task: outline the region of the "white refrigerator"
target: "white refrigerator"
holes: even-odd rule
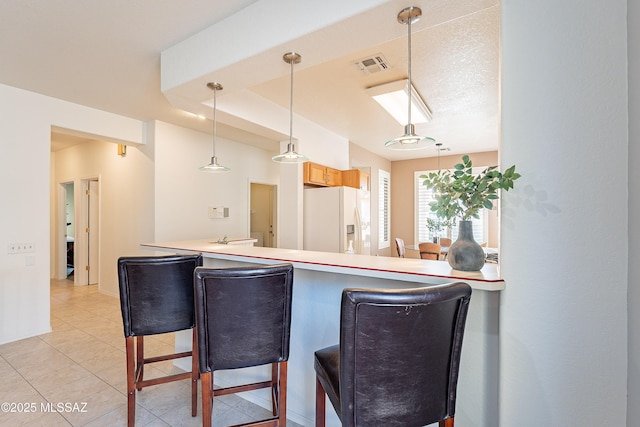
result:
[[[303,232],[303,249],[308,250],[343,253],[350,253],[371,255],[370,232],[370,192],[350,187],[341,186],[337,187],[306,188],[303,194],[304,211]]]

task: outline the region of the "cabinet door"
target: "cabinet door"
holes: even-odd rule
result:
[[[327,167],[326,170],[326,182],[328,186],[341,186],[342,184],[342,171],[334,169]]]
[[[303,170],[304,174],[304,183],[307,184],[326,186],[326,178],[325,167],[311,162],[305,162]]]
[[[342,171],[342,185],[369,191],[369,175],[367,172],[356,169],[351,169]]]
[[[360,188],[360,171],[356,169],[346,170],[342,171],[342,179],[343,185],[355,188]]]

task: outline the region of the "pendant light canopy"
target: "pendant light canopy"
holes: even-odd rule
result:
[[[199,170],[207,172],[222,172],[229,171],[229,168],[218,164],[217,159],[215,152],[216,134],[216,113],[217,91],[224,89],[220,83],[213,82],[209,82],[207,85],[208,88],[212,90],[214,94],[213,115],[213,150],[211,160],[212,161],[208,164],[198,168]]]
[[[283,55],[283,60],[287,63],[291,65],[290,88],[290,129],[289,142],[287,146],[287,151],[281,154],[276,155],[272,157],[272,161],[283,163],[301,163],[309,160],[305,156],[296,152],[295,147],[292,141],[293,107],[293,65],[301,62],[301,55],[294,52],[290,52]]]
[[[436,141],[432,138],[416,135],[414,126],[411,122],[411,89],[408,92],[408,123],[405,127],[405,133],[401,136],[388,141],[385,144],[386,147],[393,150],[414,150],[426,148]],[[418,21],[422,13],[421,8],[412,6],[404,9],[400,11],[397,17],[399,23],[407,25],[408,29],[408,84],[410,88],[412,87],[411,74],[411,24]]]

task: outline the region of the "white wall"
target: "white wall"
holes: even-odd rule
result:
[[[50,252],[49,248],[50,232],[50,138],[51,126],[60,126],[138,143],[142,142],[142,122],[122,117],[3,85],[0,85],[0,114],[3,120],[0,129],[0,145],[3,153],[0,157],[0,181],[2,185],[2,210],[0,228],[0,344],[50,331],[49,279],[50,275]],[[7,254],[8,243],[27,242],[35,244],[35,252],[28,254]]]
[[[640,159],[640,123],[637,119],[640,115],[640,53],[640,3],[636,1],[627,1],[628,11],[627,20],[628,41],[629,117],[629,223],[629,260],[640,260],[640,225],[638,221],[640,217],[640,168],[636,167]],[[640,419],[640,406],[634,403],[640,401],[640,312],[638,308],[640,304],[640,264],[636,262],[629,262],[628,292],[627,303],[629,314],[628,324],[629,328],[628,402],[627,425],[631,427]]]
[[[117,297],[118,289],[116,263],[119,256],[150,255],[149,251],[140,248],[139,243],[187,239],[216,238],[224,236],[248,236],[249,216],[248,181],[278,184],[278,165],[270,161],[271,154],[256,148],[218,138],[216,146],[219,160],[233,170],[223,174],[211,174],[198,171],[198,167],[209,162],[212,148],[211,135],[160,122],[149,123],[149,143],[140,147],[128,146],[126,157],[117,156],[115,143],[93,141],[72,147],[55,153],[55,171],[52,188],[57,192],[57,183],[74,181],[79,189],[81,179],[98,177],[100,182],[100,291]],[[207,206],[228,206],[231,213],[230,218],[212,220],[207,217]]]
[[[291,121],[289,108],[285,108],[247,90],[220,96],[219,110],[224,114],[267,130],[270,134],[283,136],[279,152],[285,152],[288,144]],[[303,182],[301,165],[283,164],[279,166],[279,189],[280,189],[278,222],[282,224],[276,237],[278,248],[303,249],[303,233],[302,222],[303,212]],[[293,113],[293,141],[297,152],[306,156],[311,161],[342,170],[349,168],[349,143],[346,138],[333,133],[311,121]]]
[[[567,1],[541,0],[537,2],[504,0],[502,4],[502,127],[501,165],[515,164],[523,176],[515,190],[503,195],[501,272],[508,286],[502,294],[500,334],[500,426],[510,427],[626,425],[627,355],[628,179],[626,0]],[[629,425],[637,425],[637,419],[629,419]]]
[[[268,130],[272,135],[283,135],[279,152],[285,152],[289,141],[290,122],[290,110],[248,91],[242,91],[221,97],[219,109],[223,113]],[[303,212],[303,178],[301,165],[291,164],[281,164],[279,168],[279,214],[278,221],[282,226],[278,228],[277,244],[279,248],[303,249],[303,234],[302,222]],[[311,161],[338,169],[349,169],[349,143],[346,138],[333,133],[311,121],[293,113],[293,141],[297,152],[306,156]]]
[[[199,132],[160,122],[155,123],[155,241],[166,241],[196,239],[230,237],[249,237],[249,181],[279,185],[279,165],[271,161],[272,154],[261,149],[219,138],[216,142],[216,154],[220,163],[230,168],[230,172],[220,173],[205,173],[196,168],[209,163],[212,152],[212,135]],[[222,219],[209,219],[207,213],[208,206],[223,206],[229,208],[230,217]]]

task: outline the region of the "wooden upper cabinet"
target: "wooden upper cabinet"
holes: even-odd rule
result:
[[[303,179],[304,184],[320,186],[342,186],[342,172],[339,170],[331,168],[318,164],[310,162],[305,162],[303,165]]]
[[[368,191],[370,190],[370,176],[368,172],[359,169],[341,170],[334,169],[326,166],[311,162],[305,162],[303,165],[303,182],[305,185],[324,186],[347,186]]]
[[[330,186],[339,186],[343,185],[342,178],[342,171],[327,167],[326,169],[327,185]]]
[[[303,165],[303,176],[304,184],[319,185],[326,185],[326,178],[325,167],[311,162],[305,162]]]
[[[351,169],[342,171],[342,185],[357,188],[363,190],[370,191],[369,177],[369,173],[358,169]]]

